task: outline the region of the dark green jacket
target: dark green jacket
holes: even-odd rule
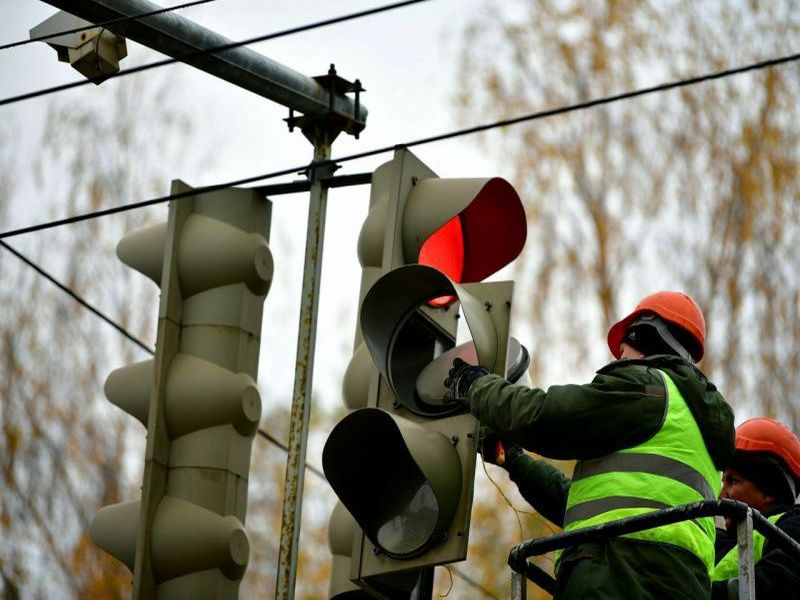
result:
[[[700,429],[709,454],[720,471],[727,465],[734,452],[734,428],[732,411],[723,398],[699,370],[678,357],[656,356],[647,359],[615,361],[599,370],[591,383],[583,385],[558,385],[545,390],[513,385],[496,376],[481,377],[469,390],[470,410],[482,423],[510,442],[547,457],[559,459],[592,459],[635,446],[650,438],[660,429],[666,414],[666,390],[656,368],[667,372],[685,399]],[[707,598],[710,592],[710,581],[705,568],[695,556],[679,547],[625,539],[616,539],[606,543],[586,544],[566,550],[560,560],[557,598]],[[511,477],[526,500],[544,516],[557,525],[562,526],[570,482],[566,476],[548,463],[523,456],[509,467]]]

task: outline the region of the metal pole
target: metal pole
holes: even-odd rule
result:
[[[320,280],[327,195],[327,188],[320,179],[325,175],[312,167],[310,171],[311,184],[303,282],[298,333],[297,354],[293,397],[289,426],[288,455],[283,504],[282,521],[275,600],[291,600],[294,596],[299,536],[300,532],[305,461],[311,404],[313,365]],[[314,162],[326,161],[331,156],[331,144],[327,136],[321,134],[315,143]]]
[[[313,79],[246,47],[242,46],[212,54],[201,54],[182,59],[186,63],[245,89],[300,112],[307,116],[322,116],[332,112],[363,124],[366,120],[367,111],[363,104],[355,102],[343,93],[336,93],[332,100],[330,91]],[[174,58],[231,43],[228,39],[173,12],[169,12],[107,26],[109,30]],[[44,0],[49,4],[92,23],[154,11],[162,7],[146,0]]]
[[[527,579],[525,574],[512,570],[511,593],[511,600],[526,600],[527,594]]]
[[[753,545],[753,525],[752,510],[748,509],[743,517],[737,521],[738,570],[739,572],[738,580],[739,600],[753,600],[755,596],[754,550]]]
[[[310,417],[313,364],[327,194],[328,187],[337,184],[332,179],[333,168],[314,168],[316,164],[330,159],[332,142],[342,130],[356,134],[363,128],[368,112],[359,99],[360,85],[356,80],[355,86],[337,77],[332,64],[327,76],[316,79],[305,76],[244,46],[211,53],[202,51],[230,44],[230,40],[173,12],[168,12],[107,26],[110,30],[209,73],[217,77],[302,113],[305,123],[297,123],[314,145],[314,160],[310,168],[310,197],[294,388],[291,412],[279,555],[275,599],[291,600],[294,596],[304,480],[305,459]],[[147,0],[44,0],[49,4],[92,23],[154,11],[161,8]],[[367,183],[365,176],[358,175],[350,179],[338,181],[339,186]],[[294,192],[303,185],[289,184],[279,188],[282,193]],[[345,94],[348,89],[356,92],[355,101]],[[290,128],[296,121],[290,119]]]

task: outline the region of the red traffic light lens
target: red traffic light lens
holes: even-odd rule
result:
[[[436,268],[458,284],[481,281],[508,264],[519,255],[526,241],[527,229],[526,217],[519,196],[511,184],[500,178],[493,178],[486,181],[470,203],[458,214],[448,221],[425,240],[419,252],[418,263]],[[448,180],[441,180],[444,186]]]
[[[456,282],[462,282],[462,277],[464,265],[464,245],[463,230],[460,216],[457,215],[451,219],[429,237],[420,249],[418,263],[435,268],[444,273],[447,277]],[[438,308],[452,304],[456,300],[455,296],[450,295],[433,299],[428,302],[430,306]]]
[[[434,267],[446,275],[452,280],[458,283],[462,282],[462,277],[464,265],[464,238],[461,218],[457,215],[451,219],[431,235],[424,243],[419,253],[418,264]]]

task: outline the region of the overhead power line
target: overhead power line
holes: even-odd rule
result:
[[[0,239],[0,245],[11,253],[59,289],[67,294],[82,306],[111,326],[129,340],[149,354],[154,356],[154,350],[127,330],[121,325],[97,309],[86,301],[74,291],[60,282],[34,262]],[[496,599],[494,595],[479,583],[466,574],[453,568],[452,573],[463,580],[472,587],[478,590],[488,597]],[[288,446],[260,427],[256,432],[266,440],[284,451],[288,453]],[[304,467],[322,480],[326,480],[324,473],[319,469],[307,463]]]
[[[148,353],[153,354],[153,350],[145,343],[133,335],[122,326],[87,302],[75,292],[57,280],[35,263],[23,255],[4,241],[0,240],[0,245],[58,288],[70,296],[79,304],[88,310],[114,328],[122,335]]]
[[[133,74],[160,67],[173,64],[208,54],[213,54],[239,47],[307,31],[364,17],[420,3],[428,0],[404,0],[404,1],[364,10],[287,29],[201,50],[192,51],[173,58],[166,59],[122,70],[109,76],[106,80]],[[92,83],[92,80],[86,79],[0,99],[0,106],[6,105],[83,86]]]
[[[109,215],[163,203],[172,200],[215,191],[225,188],[294,173],[306,167],[287,169],[267,175],[260,175],[208,186],[193,189],[188,191],[150,199],[126,205],[119,206],[74,216],[45,223],[0,233],[0,239],[13,236],[58,226],[70,224],[90,219]]]
[[[281,442],[265,431],[260,428],[257,433],[284,451],[288,453],[288,445],[282,442]],[[316,475],[324,481],[326,481],[326,478],[322,471],[312,465],[305,463],[305,468],[312,473]]]
[[[772,67],[800,60],[800,52],[785,56],[689,78],[602,97],[559,107],[530,113],[516,117],[452,131],[399,144],[395,144],[314,163],[315,167],[319,168],[382,154],[403,147],[409,148],[487,131],[494,129],[542,119],[587,109],[633,98],[685,87],[744,73]],[[225,188],[274,178],[298,172],[308,168],[308,164],[282,170],[198,188],[192,190],[119,206],[7,231],[0,233],[0,239],[6,238],[136,209],[182,198],[211,192]]]
[[[497,597],[478,582],[471,577],[459,570],[451,566],[449,569],[452,573],[454,575],[462,579],[469,585],[475,589],[479,591],[484,595],[495,600],[498,600]]]
[[[22,254],[5,242],[0,239],[0,245],[59,289],[68,295],[83,307],[115,329],[127,339],[135,344],[152,356],[156,352],[141,340],[132,334],[128,330],[93,306],[71,289],[63,284],[37,264]],[[259,428],[257,432],[267,440],[283,450],[288,451],[287,445],[281,442],[265,430]],[[312,465],[306,464],[306,469],[324,480],[325,476],[321,471]]]
[[[155,354],[154,350],[127,330],[121,325],[91,305],[75,292],[60,282],[34,262],[0,239],[0,245],[58,288],[67,294],[82,306],[111,326],[129,340],[151,355]],[[452,573],[488,597],[496,599],[494,595],[479,583],[466,574],[453,568]],[[256,432],[266,440],[284,451],[288,453],[288,446],[260,427]],[[324,481],[326,477],[322,471],[307,462],[304,468]]]
[[[63,31],[0,45],[0,51],[40,41],[46,41],[52,38],[97,28],[103,28],[112,25],[178,10],[214,1],[215,0],[194,0],[194,1],[174,6],[167,7],[134,15],[118,17],[93,24]]]

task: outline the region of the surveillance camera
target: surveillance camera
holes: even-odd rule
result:
[[[50,35],[44,41],[56,50],[59,62],[68,62],[85,77],[98,84],[119,70],[119,61],[127,55],[125,38],[117,35],[102,27],[95,27],[72,33],[60,33],[92,25],[93,24],[63,11],[60,11],[30,30],[31,39]]]

